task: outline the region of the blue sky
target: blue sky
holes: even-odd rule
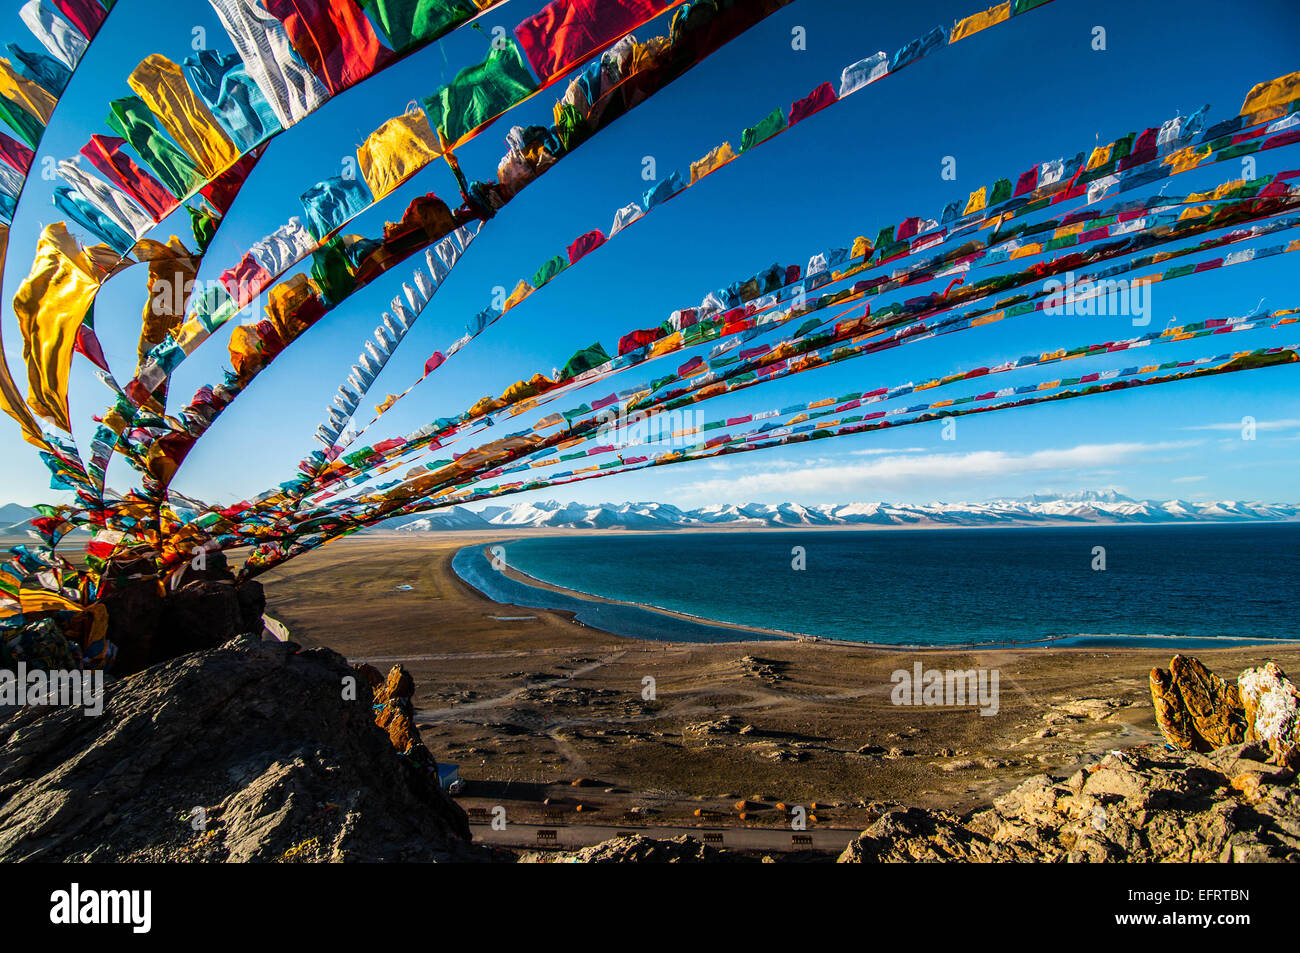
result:
[[[368,439],[402,434],[531,374],[560,365],[576,349],[599,339],[611,352],[623,330],[651,325],[773,262],[794,263],[912,215],[937,218],[945,204],[997,179],[1211,104],[1210,121],[1235,115],[1251,85],[1299,68],[1300,11],[1292,0],[1258,0],[1234,6],[1191,0],[1174,8],[1112,0],[1061,0],[934,54],[761,147],[653,214],[513,310],[394,410]],[[1288,367],[962,419],[951,442],[932,424],[599,480],[510,499],[662,500],[676,503],[972,499],[1111,486],[1138,497],[1300,500],[1294,476],[1300,457],[1300,370]],[[681,168],[779,106],[784,108],[861,57],[899,45],[980,6],[967,0],[880,5],[827,0],[797,0],[569,155],[490,223],[378,379],[361,411],[412,382],[429,353],[455,340],[500,284],[509,287],[591,227],[608,231],[614,210],[643,193],[642,159],[653,155],[660,177]],[[181,469],[175,488],[217,502],[235,501],[290,477],[336,388],[410,268],[403,265],[335,310],[275,361],[215,424]],[[316,180],[335,174],[373,128],[484,55],[488,38],[468,28],[340,97],[272,143],[215,240],[199,279],[213,278],[261,237],[301,210],[296,197]],[[1129,317],[1037,317],[1014,319],[806,374],[704,405],[710,417],[935,376],[1046,349],[1133,336]],[[129,92],[124,78],[142,57],[157,51],[182,60],[198,26],[214,48],[230,45],[206,3],[121,0],[56,112],[40,154],[67,157],[104,126],[108,100]],[[1284,256],[1155,286],[1151,327],[1178,323],[1296,305],[1295,262]],[[21,347],[8,301],[29,267],[39,228],[57,218],[49,183],[33,176],[15,222],[6,265],[3,311],[5,350],[12,368],[21,367]],[[110,362],[124,381],[133,363],[146,279],[139,267],[108,283],[96,306],[96,325]],[[7,421],[0,428],[0,502],[53,500],[43,468]],[[491,178],[510,124],[548,121],[557,89],[529,101],[460,152],[462,168],[473,177]],[[415,196],[432,190],[456,204],[454,182],[444,166],[428,168],[347,229],[373,236]],[[174,376],[172,407],[221,375],[228,330],[200,349]],[[83,448],[108,393],[78,357],[70,399]],[[1174,180],[1169,190],[1182,193],[1241,174],[1227,164]],[[1296,343],[1300,329],[1233,335],[1232,347]],[[1183,359],[1229,348],[1216,344],[1151,347],[1142,358]],[[480,22],[510,28],[541,4],[512,2]],[[1260,156],[1259,175],[1300,166],[1293,147]],[[1073,362],[1071,374],[1131,364],[1113,357]],[[154,233],[191,239],[181,212]],[[1002,376],[1007,385],[1043,379],[1031,370]],[[1239,437],[1245,415],[1259,422],[1253,442]],[[956,182],[939,176],[944,156],[956,158]],[[1106,50],[1090,48],[1095,25],[1106,28]],[[807,50],[792,50],[793,28],[806,29]],[[109,484],[123,487],[131,473],[115,464]],[[12,1],[10,35],[25,34]]]

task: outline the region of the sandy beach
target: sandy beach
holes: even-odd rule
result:
[[[503,605],[487,599],[455,576],[450,560],[460,548],[510,537],[510,533],[451,532],[423,534],[374,533],[342,540],[265,575],[269,615],[286,624],[295,642],[326,646],[383,670],[400,662],[415,677],[421,735],[439,760],[458,764],[467,786],[459,801],[473,812],[504,806],[511,821],[527,825],[567,820],[608,826],[703,825],[785,826],[784,815],[772,808],[738,812],[739,799],[809,806],[819,827],[863,829],[884,801],[964,811],[985,805],[1027,777],[1045,771],[1066,775],[1108,751],[1159,740],[1147,685],[1150,668],[1167,665],[1175,648],[944,648],[904,651],[825,641],[767,640],[705,644],[666,643],[621,637],[577,624],[565,613]],[[928,670],[997,669],[1001,685],[998,712],[986,718],[974,707],[904,706],[891,702],[891,674],[919,662]],[[1289,671],[1300,667],[1300,649],[1275,645],[1196,650],[1196,655],[1224,678],[1271,658]]]

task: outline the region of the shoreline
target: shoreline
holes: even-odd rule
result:
[[[919,652],[942,650],[967,650],[1073,649],[1122,648],[1147,649],[1164,647],[1198,649],[1288,646],[1299,644],[1297,640],[1223,636],[1187,636],[1156,634],[1086,633],[1046,636],[1035,639],[982,642],[887,643],[853,640],[750,625],[696,615],[658,605],[620,600],[551,583],[504,562],[497,572],[528,589],[598,606],[603,605],[618,606],[696,625],[748,634],[751,638],[738,638],[735,643],[782,641],[834,645],[886,651]],[[500,606],[516,605],[480,588],[463,574],[457,564],[463,554],[475,554],[491,566],[491,547],[530,539],[608,532],[604,530],[577,531],[569,529],[547,533],[544,528],[532,528],[528,535],[475,541],[455,551],[451,561],[452,573],[475,594]],[[696,645],[698,640],[648,637],[604,628],[577,618],[576,611],[545,604],[538,609],[565,614],[574,623],[619,637]],[[627,535],[660,535],[660,531],[625,531]],[[843,530],[857,527],[827,526],[819,530]],[[996,527],[951,527],[966,529],[991,529]],[[703,529],[689,528],[685,532],[709,532]],[[742,530],[739,526],[725,532]]]
[[[784,639],[695,643],[630,638],[574,623],[567,611],[501,605],[463,581],[452,569],[453,555],[470,544],[489,545],[499,534],[461,532],[348,539],[266,573],[268,613],[291,628],[295,643],[333,648],[355,662],[404,667],[416,682],[415,719],[423,741],[441,762],[458,764],[466,786],[459,799],[467,809],[506,807],[512,823],[553,827],[560,813],[566,822],[642,828],[715,826],[723,816],[736,821],[735,802],[744,799],[820,804],[818,827],[866,828],[874,802],[894,802],[961,813],[986,806],[1026,778],[1046,771],[1065,776],[1114,750],[1159,741],[1147,676],[1153,666],[1167,666],[1175,648],[1055,646],[1056,651],[937,645],[918,652],[854,643]],[[998,715],[984,718],[974,708],[892,704],[892,673],[920,659],[928,669],[998,669],[1002,685]],[[1226,642],[1196,653],[1215,673],[1232,680],[1243,668],[1274,660],[1288,671],[1300,668],[1300,644],[1257,648]],[[779,812],[765,811],[743,824],[772,831],[782,824]]]
[[[647,603],[639,603],[613,599],[581,590],[571,589],[548,582],[503,562],[501,570],[506,576],[534,589],[566,595],[579,600],[601,604],[620,605],[690,622],[791,641],[832,641],[842,644],[860,644],[841,640],[820,639],[806,634],[746,625],[699,616]],[[471,544],[466,550],[478,548],[483,552],[485,558],[489,558],[491,546],[504,545],[517,541],[517,537],[510,539],[495,540],[482,544]],[[501,605],[506,605],[462,578],[475,591]],[[755,640],[737,639],[742,642]],[[609,633],[613,635],[623,635],[623,633]]]
[[[770,643],[812,641],[795,633],[767,631],[726,622],[717,622],[666,609],[604,598],[555,586],[508,566],[500,570],[493,569],[489,548],[504,542],[494,539],[456,548],[447,562],[447,569],[456,580],[477,598],[502,608],[523,606],[563,616],[572,624],[617,638],[669,645]],[[491,578],[488,573],[497,572],[529,593],[547,594],[577,605],[556,604],[556,598],[548,600],[539,595],[542,605],[531,606],[511,598],[509,593],[490,593],[466,575],[465,558],[476,559],[488,567],[481,575],[484,580]],[[636,623],[646,618],[671,619],[695,630],[700,637],[694,639],[662,635]],[[623,627],[604,618],[597,620],[580,617],[586,607],[598,612],[601,606],[626,610]],[[733,632],[749,638],[708,638],[715,633],[726,636]]]

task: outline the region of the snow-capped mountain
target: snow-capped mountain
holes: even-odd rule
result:
[[[1077,502],[1120,503],[1135,501],[1113,489],[1087,490],[1064,494],[1033,494],[1019,499],[1024,502],[1052,502],[1056,501]]]
[[[1135,500],[1111,490],[1058,495],[1037,493],[1029,497],[983,502],[936,502],[927,504],[853,503],[806,506],[791,502],[776,504],[717,504],[684,511],[670,504],[649,502],[588,504],[549,501],[490,506],[477,513],[458,506],[385,528],[408,532],[530,527],[653,529],[729,527],[746,528],[841,526],[1006,526],[1084,523],[1111,524],[1271,521],[1300,520],[1300,504],[1265,503],[1260,501]]]

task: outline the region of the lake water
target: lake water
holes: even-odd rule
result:
[[[1069,644],[1144,643],[1173,638],[1188,646],[1215,639],[1300,639],[1295,603],[1300,577],[1300,523],[953,530],[777,531],[589,535],[523,538],[503,543],[507,565],[552,584],[614,600],[667,609],[708,620],[843,640],[900,645],[1019,642],[1064,637]],[[479,545],[462,550],[453,564],[462,577],[494,599],[535,607],[574,610],[586,624],[637,637],[699,641],[737,638],[736,632],[630,607],[604,606],[524,585],[490,569]]]

